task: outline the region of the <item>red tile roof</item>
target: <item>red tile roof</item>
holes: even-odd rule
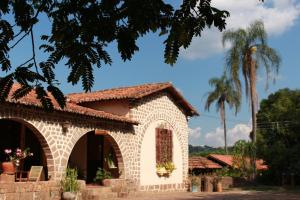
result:
[[[211,154],[207,157],[210,159],[215,160],[213,161],[218,161],[220,163],[228,166],[233,167],[233,156],[231,155],[212,154]],[[263,163],[265,162],[261,159],[257,160],[256,161],[256,166],[257,170],[267,170],[268,168],[268,166]]]
[[[196,169],[194,168],[203,169],[218,169],[222,168],[222,166],[204,157],[198,156],[196,157],[190,157],[189,160],[189,169]]]
[[[66,102],[66,107],[62,110],[59,106],[58,104],[50,94],[48,94],[52,101],[54,105],[54,109],[58,111],[61,111],[71,113],[79,114],[87,116],[116,121],[120,122],[124,122],[133,124],[137,124],[137,122],[126,117],[116,115],[102,111],[92,109],[80,106],[75,104],[71,102]],[[10,92],[7,99],[7,102],[17,104],[39,107],[41,108],[42,106],[40,102],[36,97],[36,94],[34,90],[33,90],[28,94],[22,98],[17,100],[13,99],[12,94],[21,86],[18,84],[14,84],[11,91]]]
[[[179,92],[175,89],[171,83],[154,83],[152,84],[147,84],[135,86],[127,87],[123,87],[92,92],[86,93],[75,93],[67,95],[67,97],[71,102],[78,103],[90,102],[106,100],[125,99],[133,99],[133,100],[142,98],[149,95],[162,91],[167,91],[172,94],[175,99],[175,102],[182,106],[185,110],[189,116],[198,115],[197,111],[187,102]]]
[[[233,159],[231,155],[225,155],[215,154],[211,154],[207,157],[209,158],[213,158],[211,159],[216,160],[225,165],[230,166],[232,167],[233,163]]]

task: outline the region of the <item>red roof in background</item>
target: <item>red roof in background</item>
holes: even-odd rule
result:
[[[71,113],[79,114],[87,116],[116,121],[120,122],[124,122],[133,124],[137,124],[137,122],[126,117],[122,116],[116,115],[102,111],[97,110],[81,106],[70,102],[66,102],[66,107],[63,109],[61,109],[57,102],[56,102],[51,94],[48,94],[51,99],[53,103],[54,107],[55,110],[60,111]],[[7,102],[17,104],[32,106],[43,108],[40,102],[36,97],[36,94],[34,90],[33,90],[28,94],[22,98],[17,100],[13,99],[12,94],[21,86],[18,84],[14,84],[8,96],[7,101]]]
[[[211,154],[207,157],[210,159],[212,159],[220,163],[228,166],[233,167],[233,156],[231,155],[212,154]],[[267,170],[268,168],[268,166],[263,163],[265,162],[261,159],[257,160],[256,161],[256,166],[257,170]]]
[[[264,160],[260,159],[258,160],[256,160],[256,166],[257,170],[268,170],[268,167],[265,163],[264,165]]]
[[[189,160],[189,169],[196,169],[194,168],[203,169],[219,169],[223,167],[217,163],[214,162],[204,157],[198,156],[196,157],[190,157]]]
[[[225,165],[231,166],[232,168],[233,163],[233,159],[231,155],[227,155],[215,154],[209,154],[208,158],[213,158],[211,159],[216,160],[221,163]]]
[[[149,95],[165,90],[172,94],[175,99],[175,103],[181,105],[186,111],[189,116],[199,115],[197,112],[184,98],[174,87],[172,84],[167,82],[168,83],[158,83],[146,84],[134,86],[126,87],[122,87],[91,92],[85,93],[73,93],[66,96],[72,102],[77,103],[75,104],[81,103],[99,101],[108,100],[129,99],[133,99],[133,100],[142,98]]]

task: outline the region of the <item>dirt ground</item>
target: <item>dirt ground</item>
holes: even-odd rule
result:
[[[130,197],[130,199],[135,200],[170,200],[300,200],[300,192],[267,192],[245,191],[231,191],[233,192],[213,193],[191,193],[187,192],[181,193],[165,193],[151,194],[147,193],[145,194],[139,195],[136,197]]]

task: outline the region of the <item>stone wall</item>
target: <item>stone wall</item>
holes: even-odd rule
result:
[[[39,182],[4,182],[0,183],[0,200],[34,200],[32,199],[39,200],[59,200],[60,198],[61,193],[60,192],[60,188],[58,182],[54,181],[43,181]]]
[[[159,190],[185,190],[186,188],[184,183],[186,182],[188,173],[188,130],[187,119],[185,114],[176,104],[172,98],[168,93],[160,93],[147,97],[140,101],[134,102],[132,104],[132,108],[130,114],[132,118],[140,122],[140,124],[135,127],[135,133],[136,135],[133,146],[138,147],[134,149],[134,157],[132,160],[131,165],[132,165],[130,173],[133,179],[137,181],[138,185],[140,185],[141,175],[141,147],[147,128],[152,124],[157,121],[164,121],[166,125],[171,129],[174,135],[179,141],[179,147],[181,151],[182,166],[176,166],[182,168],[181,182],[176,182],[165,184],[164,183],[151,185],[145,185],[140,187],[140,190],[154,191]],[[153,153],[155,156],[155,151]]]

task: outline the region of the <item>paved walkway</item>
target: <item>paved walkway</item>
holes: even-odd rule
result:
[[[129,199],[136,200],[190,200],[300,200],[300,193],[282,192],[263,192],[241,191],[236,191],[234,192],[212,193],[190,193],[186,192],[182,193],[167,193],[151,194],[147,193],[140,195],[137,197],[132,197]]]

